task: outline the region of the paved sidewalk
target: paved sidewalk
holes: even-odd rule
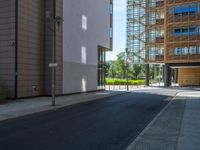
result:
[[[95,100],[112,96],[119,95],[124,93],[126,92],[114,91],[100,91],[96,92],[86,93],[81,94],[77,94],[65,96],[62,96],[56,97],[56,106],[54,107],[51,106],[51,97],[40,97],[36,98],[24,99],[13,101],[6,103],[0,105],[0,121],[14,118],[31,114],[44,111],[57,109],[60,108],[71,105],[75,104],[82,103]]]
[[[200,149],[200,91],[195,91],[193,92],[182,92],[178,93],[176,97],[165,107],[143,131],[129,146],[126,150],[196,150]]]
[[[109,90],[120,91],[127,91],[127,86],[125,85],[113,85],[115,86],[111,85],[106,85],[105,89],[106,87],[106,90],[111,91]],[[135,86],[131,85],[129,85],[129,91],[138,90],[150,88],[152,87],[148,87],[144,85]]]

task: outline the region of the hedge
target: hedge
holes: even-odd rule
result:
[[[106,79],[106,85],[126,85],[127,84],[127,80],[125,79]],[[143,80],[128,80],[128,84],[131,85],[144,85],[145,81]]]

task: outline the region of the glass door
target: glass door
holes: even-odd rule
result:
[[[106,52],[105,48],[99,46],[98,49],[98,89],[105,89],[105,66],[106,60],[105,55],[106,57],[105,52]]]

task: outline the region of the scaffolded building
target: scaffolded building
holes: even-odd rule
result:
[[[146,30],[145,25],[146,27],[146,14],[145,10],[146,8],[146,4],[145,0],[128,0],[127,3],[127,44],[128,51],[132,53],[129,53],[129,59],[133,59],[131,60],[135,63],[144,63],[145,61],[145,52]]]
[[[164,77],[165,85],[169,86],[171,82],[171,69],[173,68],[177,74],[178,80],[179,85],[200,85],[200,68],[199,70],[200,62],[200,0],[127,0],[127,47],[130,53],[128,57],[132,57],[133,63],[158,64],[164,64]]]

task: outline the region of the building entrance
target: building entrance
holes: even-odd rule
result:
[[[98,89],[104,89],[105,87],[105,72],[106,58],[106,54],[105,56],[106,52],[106,49],[100,46],[98,48],[98,72],[97,70],[98,76]]]

